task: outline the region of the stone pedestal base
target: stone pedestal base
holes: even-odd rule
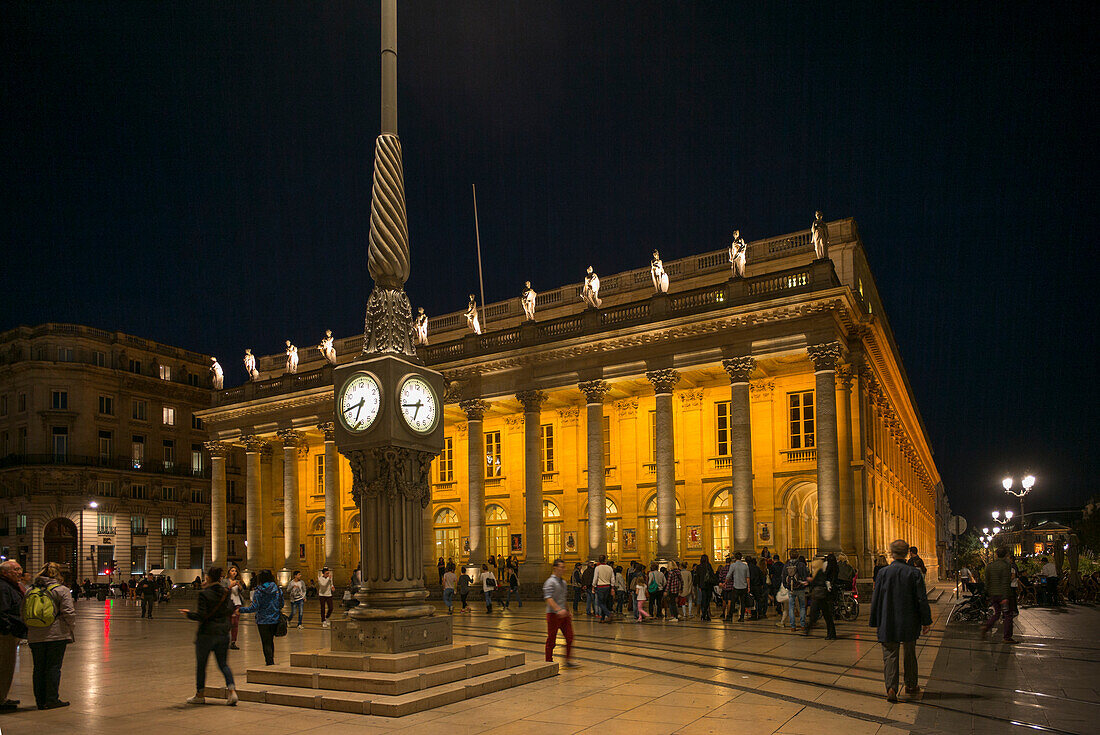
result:
[[[380,653],[401,653],[452,644],[453,640],[453,622],[450,616],[432,616],[422,618],[391,620],[375,620],[335,619],[331,620],[331,650],[342,652]]]

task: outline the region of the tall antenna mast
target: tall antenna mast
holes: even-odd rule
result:
[[[472,183],[473,201],[475,220],[475,231],[477,254],[481,303],[481,315],[480,322],[483,327],[487,326],[487,315],[485,311],[485,302],[482,272],[482,260],[481,256],[476,190],[476,185]]]

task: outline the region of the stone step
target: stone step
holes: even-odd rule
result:
[[[529,683],[554,676],[558,673],[558,664],[541,662],[528,663],[462,680],[398,695],[371,694],[351,691],[335,691],[254,683],[238,685],[237,692],[241,702],[254,702],[389,717],[399,717]],[[207,687],[204,691],[205,696],[213,698],[226,698],[225,687]]]
[[[375,654],[331,651],[327,649],[291,653],[291,665],[323,669],[337,669],[391,673],[398,673],[420,668],[487,655],[489,647],[487,643],[468,643],[434,647],[408,653],[390,654]]]
[[[486,655],[397,673],[297,666],[267,666],[248,669],[245,677],[249,684],[262,684],[309,689],[320,689],[349,692],[381,694],[395,696],[463,680],[505,669],[521,666],[525,663],[524,653]]]

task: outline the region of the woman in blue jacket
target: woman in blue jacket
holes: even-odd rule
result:
[[[240,609],[240,613],[254,613],[262,644],[266,665],[274,665],[274,639],[279,617],[283,606],[283,596],[270,570],[262,570],[257,576],[256,585],[252,591],[251,604]]]

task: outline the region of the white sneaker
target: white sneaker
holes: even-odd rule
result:
[[[238,702],[238,696],[235,689],[229,689],[226,702],[228,706],[235,706]]]
[[[303,625],[298,623],[297,628],[299,630],[303,629]]]
[[[327,620],[322,623],[322,627],[325,628],[329,628],[330,626],[330,624],[328,620]]]
[[[197,694],[187,700],[186,699],[186,704],[199,705],[205,704],[205,699],[203,695]]]
[[[673,622],[679,622],[679,619],[675,617],[674,617],[670,619],[672,623]]]

